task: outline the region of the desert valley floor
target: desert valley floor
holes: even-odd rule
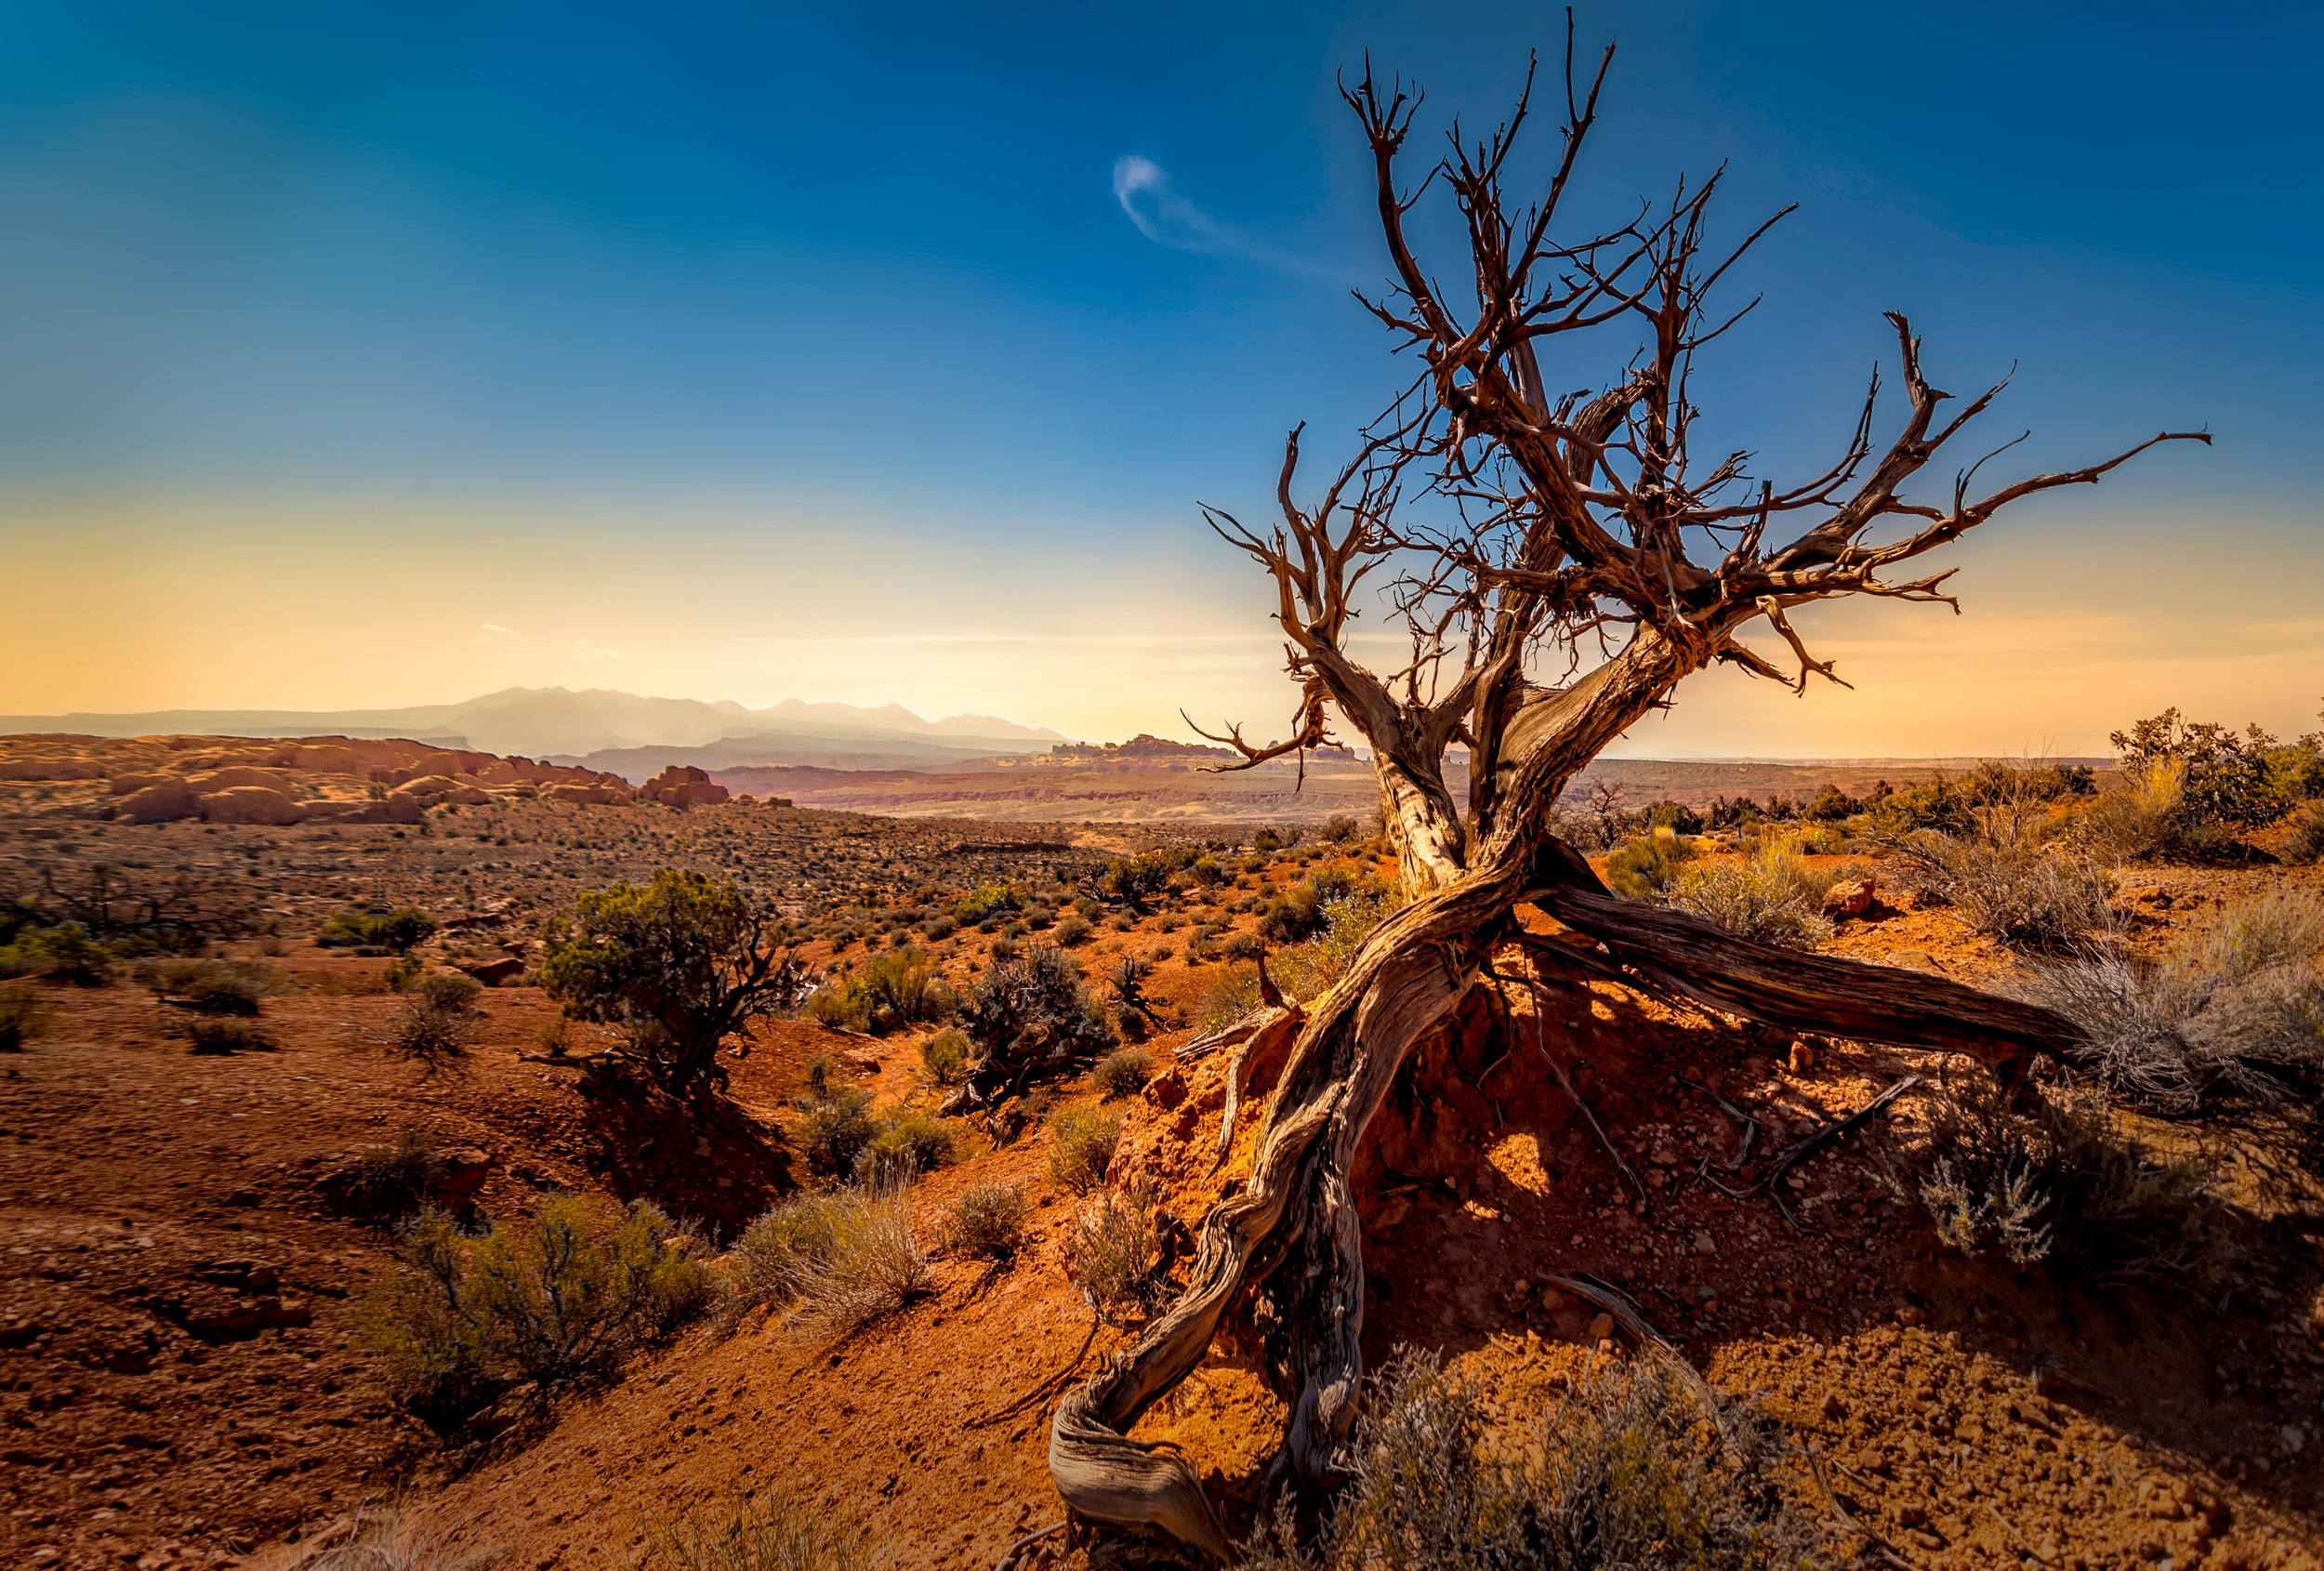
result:
[[[905,820],[742,800],[680,808],[508,797],[429,806],[416,823],[135,823],[72,815],[73,791],[16,786],[0,818],[0,875],[18,894],[82,887],[99,865],[252,907],[257,930],[219,951],[276,968],[260,1050],[190,1052],[183,1009],[124,973],[99,986],[33,981],[49,1026],[0,1069],[0,1565],[68,1568],[298,1565],[388,1505],[457,1545],[534,1571],[631,1571],[650,1564],[659,1526],[704,1505],[782,1491],[861,1518],[896,1567],[990,1566],[1061,1512],[1047,1473],[1047,1403],[1011,1404],[1070,1368],[1088,1374],[1131,1333],[1099,1326],[1063,1265],[1077,1200],[1046,1177],[1041,1123],[1103,1095],[1078,1079],[1008,1118],[957,1118],[957,1158],[919,1181],[913,1206],[929,1225],[971,1184],[1020,1180],[1034,1197],[1028,1245],[1005,1265],[936,1254],[932,1289],[895,1317],[834,1340],[761,1315],[729,1335],[689,1327],[601,1387],[483,1442],[450,1449],[391,1402],[354,1336],[355,1311],[393,1249],[393,1233],[342,1203],[366,1152],[421,1136],[484,1217],[521,1220],[542,1193],[651,1199],[720,1246],[811,1176],[800,1155],[796,1101],[819,1056],[884,1103],[940,1104],[919,1052],[933,1025],[872,1034],[779,1019],[728,1052],[729,1114],[710,1123],[598,1082],[542,1050],[559,1007],[530,983],[545,919],[581,891],[674,866],[740,880],[785,910],[818,968],[922,942],[957,988],[1026,934],[931,928],[925,916],[1001,880],[1086,889],[1110,860],[1157,847],[1213,845],[1231,869],[1224,884],[1093,923],[1067,953],[1093,982],[1128,955],[1151,963],[1153,1072],[1110,1106],[1125,1124],[1108,1177],[1192,1224],[1249,1169],[1252,1119],[1216,1170],[1225,1056],[1183,1060],[1269,897],[1324,870],[1393,871],[1361,839],[1254,850],[1250,824]],[[1626,1355],[1602,1317],[1544,1279],[1583,1274],[1618,1288],[1717,1390],[1754,1401],[1799,1444],[1787,1477],[1840,1564],[2313,1567],[2324,1540],[2324,1265],[2315,1196],[2289,1204],[2264,1143],[2209,1147],[2235,1227],[2234,1267],[2200,1298],[2080,1288],[1948,1252],[1883,1178],[1883,1146],[1966,1062],[1851,1044],[1778,1040],[1597,983],[1549,980],[1463,1019],[1423,1058],[1431,1089],[1368,1154],[1367,1362],[1406,1345],[1436,1350],[1481,1383],[1496,1421],[1529,1422],[1593,1359]],[[480,1030],[464,1051],[422,1060],[390,1050],[392,957],[316,946],[317,929],[350,904],[417,905],[444,924],[419,957],[442,969],[514,958],[520,973],[482,995]],[[1224,1345],[1135,1432],[1179,1447],[1244,1531],[1285,1414],[1250,1348]],[[1832,940],[1833,952],[1981,982],[2010,961],[1945,907],[1884,890]],[[2317,868],[2164,865],[2123,878],[2136,946],[2261,887],[2320,885]],[[1880,1121],[1804,1163],[1777,1193],[1731,1198],[1718,1179],[1755,1122],[1761,1155],[1853,1111],[1907,1075],[1922,1077]],[[1578,1116],[1554,1060],[1640,1178],[1635,1191]],[[1100,1541],[1071,1555],[1124,1564],[1150,1552]],[[575,1027],[575,1055],[608,1034]]]

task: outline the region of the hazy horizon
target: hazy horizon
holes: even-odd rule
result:
[[[1115,15],[1062,8],[750,15],[698,5],[642,13],[254,7],[196,19],[156,5],[0,13],[0,191],[15,217],[0,284],[0,521],[21,655],[0,673],[0,712],[392,708],[522,684],[987,714],[1097,739],[1240,720],[1254,738],[1280,731],[1292,705],[1261,576],[1200,525],[1198,500],[1263,519],[1287,427],[1329,458],[1406,370],[1348,294],[1386,271],[1336,72],[1371,57],[1428,87],[1419,135],[1504,114],[1530,48],[1562,45],[1550,11],[1405,4]],[[2101,756],[2109,732],[2165,706],[2291,735],[2312,728],[2324,685],[2323,552],[2306,376],[2319,336],[2311,146],[2323,113],[2302,77],[2324,23],[2289,6],[2193,31],[2165,11],[1970,8],[1943,18],[1702,3],[1585,7],[1582,43],[1621,45],[1579,199],[1604,212],[1728,160],[1723,233],[1802,203],[1736,274],[1736,302],[1766,294],[1699,386],[1705,427],[1779,477],[1819,468],[1845,441],[1868,370],[1896,379],[1885,308],[1912,313],[1934,381],[1965,398],[2017,367],[1987,423],[2006,478],[2098,459],[2162,429],[2211,428],[2218,443],[2150,452],[2100,484],[2026,501],[1946,553],[1964,613],[1878,601],[1794,614],[1855,692],[1704,673],[1609,751],[1640,759]],[[1942,137],[1895,103],[1927,83],[1948,104]]]

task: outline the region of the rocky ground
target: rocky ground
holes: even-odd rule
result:
[[[453,931],[429,955],[446,964],[527,942],[571,891],[668,864],[739,874],[793,903],[815,961],[853,958],[889,913],[1029,866],[1087,870],[1127,841],[727,805],[688,812],[531,802],[431,812],[426,827],[350,825],[319,841],[260,826],[82,825],[20,817],[0,827],[16,872],[78,873],[104,859],[248,884],[280,931],[234,946],[286,973],[262,1017],[277,1050],[211,1057],[186,1051],[180,1011],[125,981],[93,990],[39,984],[56,1028],[0,1066],[0,1564],[83,1567],[289,1564],[365,1502],[405,1498],[417,1517],[516,1567],[639,1567],[657,1522],[757,1492],[785,1490],[863,1515],[901,1566],[991,1565],[1022,1533],[1054,1520],[1042,1408],[984,1421],[1075,1357],[1090,1320],[1062,1266],[1074,1198],[1050,1192],[1037,1126],[1003,1145],[964,1124],[964,1157],[916,1191],[924,1223],[966,1184],[999,1175],[1033,1185],[1036,1244],[1005,1271],[939,1258],[936,1292],[895,1320],[834,1346],[763,1322],[724,1340],[690,1331],[524,1444],[456,1466],[386,1400],[350,1340],[351,1310],[389,1239],[336,1202],[335,1174],[406,1129],[432,1138],[485,1213],[518,1217],[543,1190],[647,1196],[726,1231],[802,1181],[785,1132],[809,1056],[829,1050],[884,1099],[932,1101],[913,1033],[877,1039],[777,1022],[731,1063],[740,1132],[707,1135],[590,1091],[572,1071],[526,1062],[554,1006],[528,985],[486,993],[483,1034],[464,1056],[429,1066],[386,1051],[386,961],[312,948],[312,924],[352,895],[501,918]],[[2263,1182],[2255,1154],[2216,1154],[2238,1228],[2232,1273],[2202,1300],[2083,1289],[1951,1256],[1879,1177],[1883,1127],[1806,1165],[1787,1203],[1799,1232],[1763,1197],[1731,1199],[1697,1176],[1743,1135],[1721,1100],[1760,1124],[1761,1152],[1854,1108],[1901,1076],[1948,1068],[1924,1056],[1848,1047],[1798,1054],[1596,984],[1541,992],[1538,1028],[1649,1191],[1642,1205],[1533,1050],[1535,997],[1464,1022],[1382,1116],[1367,1226],[1367,1359],[1406,1343],[1438,1350],[1483,1381],[1497,1416],[1528,1420],[1596,1348],[1606,1327],[1542,1278],[1585,1271],[1620,1288],[1719,1388],[1760,1402],[1815,1454],[1793,1482],[1832,1532],[1833,1552],[1915,1566],[2288,1566],[2314,1562],[2324,1477],[2324,1379],[2311,1312],[2323,1274],[2314,1199]],[[1149,1182],[1189,1221],[1248,1168],[1255,1119],[1213,1176],[1224,1067],[1216,1054],[1169,1070],[1130,1100],[1114,1182]],[[1240,904],[1314,870],[1308,847],[1240,872],[1230,898],[1094,929],[1074,953],[1093,978],[1123,951],[1161,960],[1162,1056],[1189,1040],[1227,961],[1185,958],[1194,920],[1230,939],[1256,920]],[[1226,1346],[1137,1432],[1178,1444],[1244,1521],[1283,1413],[1248,1354]],[[1944,910],[1884,904],[1842,929],[1840,951],[1988,977],[2008,959]],[[2155,943],[2221,901],[2305,871],[2161,868],[2137,875],[2138,943]],[[970,929],[938,940],[963,985],[997,937]],[[1077,1366],[1085,1371],[1127,1334],[1104,1328]],[[1925,1087],[1896,1104],[1906,1129]]]

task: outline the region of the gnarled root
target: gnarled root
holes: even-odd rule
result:
[[[1512,933],[1508,918],[1521,898],[1550,911],[1597,945],[1562,951],[1591,970],[1650,992],[1677,995],[1786,1029],[1961,1052],[2007,1067],[2074,1036],[2063,1018],[1945,980],[1754,944],[1680,912],[1612,899],[1578,856],[1552,841],[1530,867],[1508,860],[1431,894],[1393,917],[1365,944],[1345,979],[1314,1005],[1291,1047],[1248,1184],[1205,1218],[1190,1285],[1133,1345],[1058,1406],[1049,1459],[1057,1490],[1077,1518],[1128,1527],[1157,1526],[1221,1561],[1230,1553],[1223,1527],[1187,1462],[1126,1438],[1141,1415],[1202,1361],[1224,1314],[1246,1290],[1266,1287],[1288,1330],[1290,1373],[1298,1387],[1278,1468],[1311,1486],[1326,1485],[1352,1424],[1361,1382],[1364,1300],[1360,1219],[1348,1180],[1363,1135],[1408,1055],[1478,981],[1491,948]]]

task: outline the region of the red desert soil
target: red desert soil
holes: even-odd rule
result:
[[[476,1199],[490,1215],[518,1218],[542,1189],[653,1198],[728,1232],[803,1176],[786,1146],[714,1137],[583,1090],[572,1072],[522,1062],[554,1007],[529,986],[487,993],[485,1033],[465,1057],[431,1070],[375,1045],[397,1000],[383,990],[384,962],[316,950],[288,933],[277,959],[293,985],[265,1007],[280,1051],[197,1058],[175,1034],[177,1011],[126,983],[87,991],[44,985],[58,1029],[0,1066],[0,1565],[284,1565],[364,1502],[391,1498],[512,1567],[639,1567],[655,1520],[784,1489],[864,1516],[903,1567],[985,1565],[1058,1511],[1045,1472],[1046,1406],[978,1423],[1068,1363],[1090,1322],[1060,1261],[1073,1198],[1049,1193],[1039,1129],[997,1150],[980,1133],[916,1192],[925,1223],[971,1182],[1022,1178],[1040,1195],[1037,1244],[1006,1271],[940,1260],[936,1292],[895,1319],[833,1346],[762,1321],[722,1341],[698,1330],[634,1363],[620,1384],[564,1406],[549,1431],[459,1475],[384,1398],[350,1340],[351,1297],[384,1262],[387,1239],[329,1205],[328,1176],[407,1127],[491,1159]],[[1589,1271],[1622,1288],[1719,1388],[1760,1401],[1815,1449],[1835,1501],[1801,1472],[1801,1496],[1837,1528],[1836,1503],[1907,1565],[2307,1566],[2317,1554],[2324,1358],[2307,1340],[2320,1277],[2314,1215],[2261,1203],[2246,1155],[2222,1158],[2241,1226],[2238,1268],[2211,1302],[2168,1305],[2131,1293],[2091,1296],[1949,1256],[1878,1181],[1879,1128],[1808,1165],[1789,1204],[1809,1232],[1795,1235],[1766,1200],[1731,1200],[1691,1176],[1742,1133],[1693,1082],[1752,1114],[1768,1142],[1804,1132],[1933,1059],[1842,1046],[1789,1068],[1784,1049],[1593,986],[1543,991],[1542,1035],[1655,1193],[1643,1213],[1536,1053],[1530,999],[1512,997],[1514,1042],[1477,1015],[1393,1093],[1374,1143],[1367,1354],[1377,1362],[1401,1342],[1442,1350],[1485,1381],[1497,1416],[1524,1422],[1596,1345],[1589,1314],[1541,1290],[1543,1274]],[[1151,1181],[1187,1221],[1248,1169],[1257,1117],[1212,1177],[1224,1068],[1216,1054],[1169,1070],[1131,1100],[1113,1182]],[[1226,1347],[1137,1431],[1179,1444],[1245,1521],[1282,1414],[1247,1355]],[[779,1130],[810,1054],[828,1050],[884,1097],[917,1097],[918,1036],[874,1039],[783,1023],[730,1063],[742,1113]],[[1982,975],[2000,960],[1943,911],[1881,911],[1842,930],[1841,951]],[[2154,869],[2140,935],[2151,944],[2208,902],[2305,873]],[[1186,964],[1156,920],[1127,933],[1102,927],[1076,953],[1092,977],[1119,948],[1172,949],[1152,991],[1187,1019],[1222,967]],[[445,898],[487,870],[416,840],[381,842],[359,881]],[[563,818],[611,846],[639,825],[677,824],[705,864],[732,814],[574,807]],[[918,880],[872,820],[849,820],[863,877]],[[228,828],[217,841],[148,840],[231,854],[277,832]],[[589,879],[561,845],[552,888]],[[1126,1339],[1103,1330],[1080,1369]],[[957,977],[980,953],[956,940]]]

